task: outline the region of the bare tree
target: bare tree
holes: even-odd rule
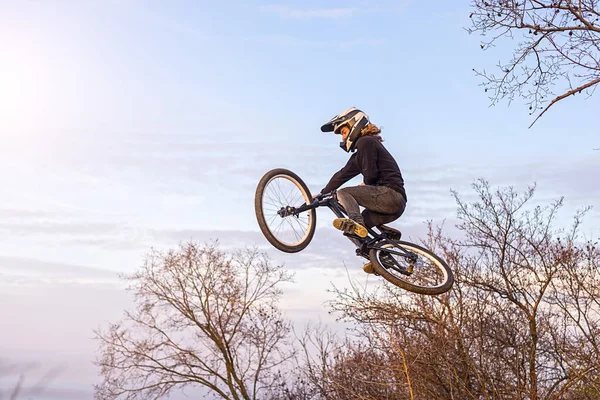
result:
[[[437,296],[422,296],[406,293],[388,284],[371,293],[354,287],[338,291],[332,307],[351,321],[389,335],[364,334],[370,343],[377,339],[370,349],[385,349],[387,368],[380,368],[393,388],[410,388],[414,399],[578,399],[591,399],[600,397],[600,358],[598,338],[600,334],[600,251],[597,244],[581,240],[577,233],[585,210],[577,214],[570,229],[556,229],[556,219],[562,199],[544,206],[532,206],[533,187],[521,193],[509,187],[492,190],[486,181],[480,180],[473,185],[478,198],[472,202],[465,202],[455,193],[463,238],[459,240],[444,237],[439,229],[433,229],[423,245],[443,255],[455,273],[455,284],[450,292]],[[381,380],[371,379],[372,383],[381,384]],[[392,369],[405,374],[391,374]],[[407,392],[401,398],[410,398]]]
[[[332,308],[341,313],[346,319],[357,323],[360,334],[369,345],[370,351],[385,353],[385,361],[372,371],[379,374],[378,378],[362,382],[364,387],[360,389],[359,394],[369,393],[367,387],[375,382],[389,384],[388,391],[394,390],[392,398],[423,399],[486,399],[485,391],[477,381],[480,375],[472,355],[476,346],[472,336],[467,336],[470,322],[476,320],[477,303],[465,301],[473,293],[465,293],[470,289],[462,285],[460,263],[462,259],[460,249],[443,240],[440,230],[431,225],[428,239],[422,244],[442,255],[453,270],[457,279],[451,291],[440,296],[422,296],[406,292],[387,284],[374,291],[368,291],[356,286],[343,289],[336,289],[337,297],[331,304]]]
[[[557,352],[555,367],[562,375],[570,378],[560,385],[555,398],[594,399],[600,397],[600,343],[599,339],[600,327],[600,258],[598,243],[589,243],[584,246],[573,246],[571,239],[559,243],[555,250],[560,260],[561,268],[560,273],[561,279],[552,281],[552,296],[548,302],[554,310],[553,317],[555,329],[551,333],[550,344]]]
[[[340,399],[357,400],[380,400],[404,398],[415,399],[411,394],[406,358],[399,362],[396,357],[402,357],[402,349],[396,348],[397,351],[389,351],[387,346],[381,346],[382,343],[394,343],[393,337],[384,330],[379,330],[377,326],[358,326],[356,333],[360,334],[359,338],[347,335],[340,339],[325,327],[319,325],[307,327],[297,342],[301,350],[297,359],[296,378],[277,399],[302,400],[336,400]]]
[[[485,50],[493,46],[501,39],[513,39],[515,44],[514,52],[511,58],[498,64],[499,74],[475,70],[484,79],[483,84],[487,93],[491,92],[490,98],[493,104],[506,97],[510,103],[517,95],[525,99],[531,114],[541,111],[530,127],[553,105],[564,98],[584,92],[592,96],[596,84],[600,83],[600,1],[591,0],[473,0],[471,14],[472,26],[466,30],[470,33],[477,32],[488,38],[481,43],[481,48]]]
[[[299,349],[295,353],[293,373],[281,374],[276,391],[272,391],[269,400],[320,400],[337,399],[331,389],[329,380],[327,376],[338,355],[348,346],[349,340],[340,340],[338,336],[321,323],[315,324],[309,323],[300,334],[296,334],[294,345]]]
[[[558,399],[573,393],[573,389],[597,381],[599,361],[596,337],[600,332],[600,309],[596,289],[600,284],[600,275],[596,271],[599,264],[598,249],[594,243],[581,241],[578,237],[578,229],[586,209],[577,213],[572,227],[566,230],[555,227],[556,217],[564,200],[560,199],[542,207],[529,205],[535,190],[533,186],[521,194],[510,187],[493,191],[486,181],[481,180],[473,185],[478,195],[478,201],[468,204],[455,195],[459,209],[460,227],[467,236],[462,245],[470,249],[464,264],[463,282],[486,295],[484,326],[479,335],[485,339],[491,360],[504,361],[508,367],[503,380],[512,384],[513,398],[542,399]],[[573,343],[578,343],[578,349],[573,348]]]
[[[280,266],[273,266],[265,255],[252,251],[239,252],[232,256],[223,253],[214,245],[199,246],[193,243],[188,243],[175,250],[151,253],[140,270],[129,278],[137,309],[126,313],[125,320],[111,325],[107,330],[96,332],[101,344],[98,363],[103,380],[96,388],[96,398],[101,399],[137,399],[158,398],[189,385],[203,388],[214,396],[225,399],[255,399],[267,396],[277,382],[278,370],[293,354],[289,345],[290,325],[277,306],[281,293],[279,285],[292,279]]]

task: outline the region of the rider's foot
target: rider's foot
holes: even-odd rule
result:
[[[402,233],[398,230],[388,226],[382,224],[382,225],[377,226],[377,227],[381,232],[386,234],[386,235],[389,239],[397,241],[401,239]]]
[[[371,262],[369,262],[363,266],[363,271],[368,274],[374,274],[375,272],[374,268],[373,267]]]
[[[360,224],[353,220],[348,218],[338,218],[333,221],[333,225],[336,229],[341,230],[348,234],[353,234],[359,237],[363,238],[367,236],[368,232],[366,228]]]

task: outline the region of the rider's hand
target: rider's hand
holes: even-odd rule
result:
[[[358,186],[366,186],[365,182],[363,182]]]

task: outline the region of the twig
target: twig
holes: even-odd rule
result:
[[[540,117],[553,105],[557,102],[571,95],[573,95],[596,84],[600,83],[600,78],[591,81],[587,83],[569,91],[559,96],[552,100],[548,106],[538,115],[529,127],[530,129]]]

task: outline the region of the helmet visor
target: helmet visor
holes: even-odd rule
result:
[[[357,108],[351,108],[336,116],[335,116],[322,126],[321,129],[322,132],[333,132],[337,133],[338,129],[346,122],[350,120],[353,116],[360,112]]]

